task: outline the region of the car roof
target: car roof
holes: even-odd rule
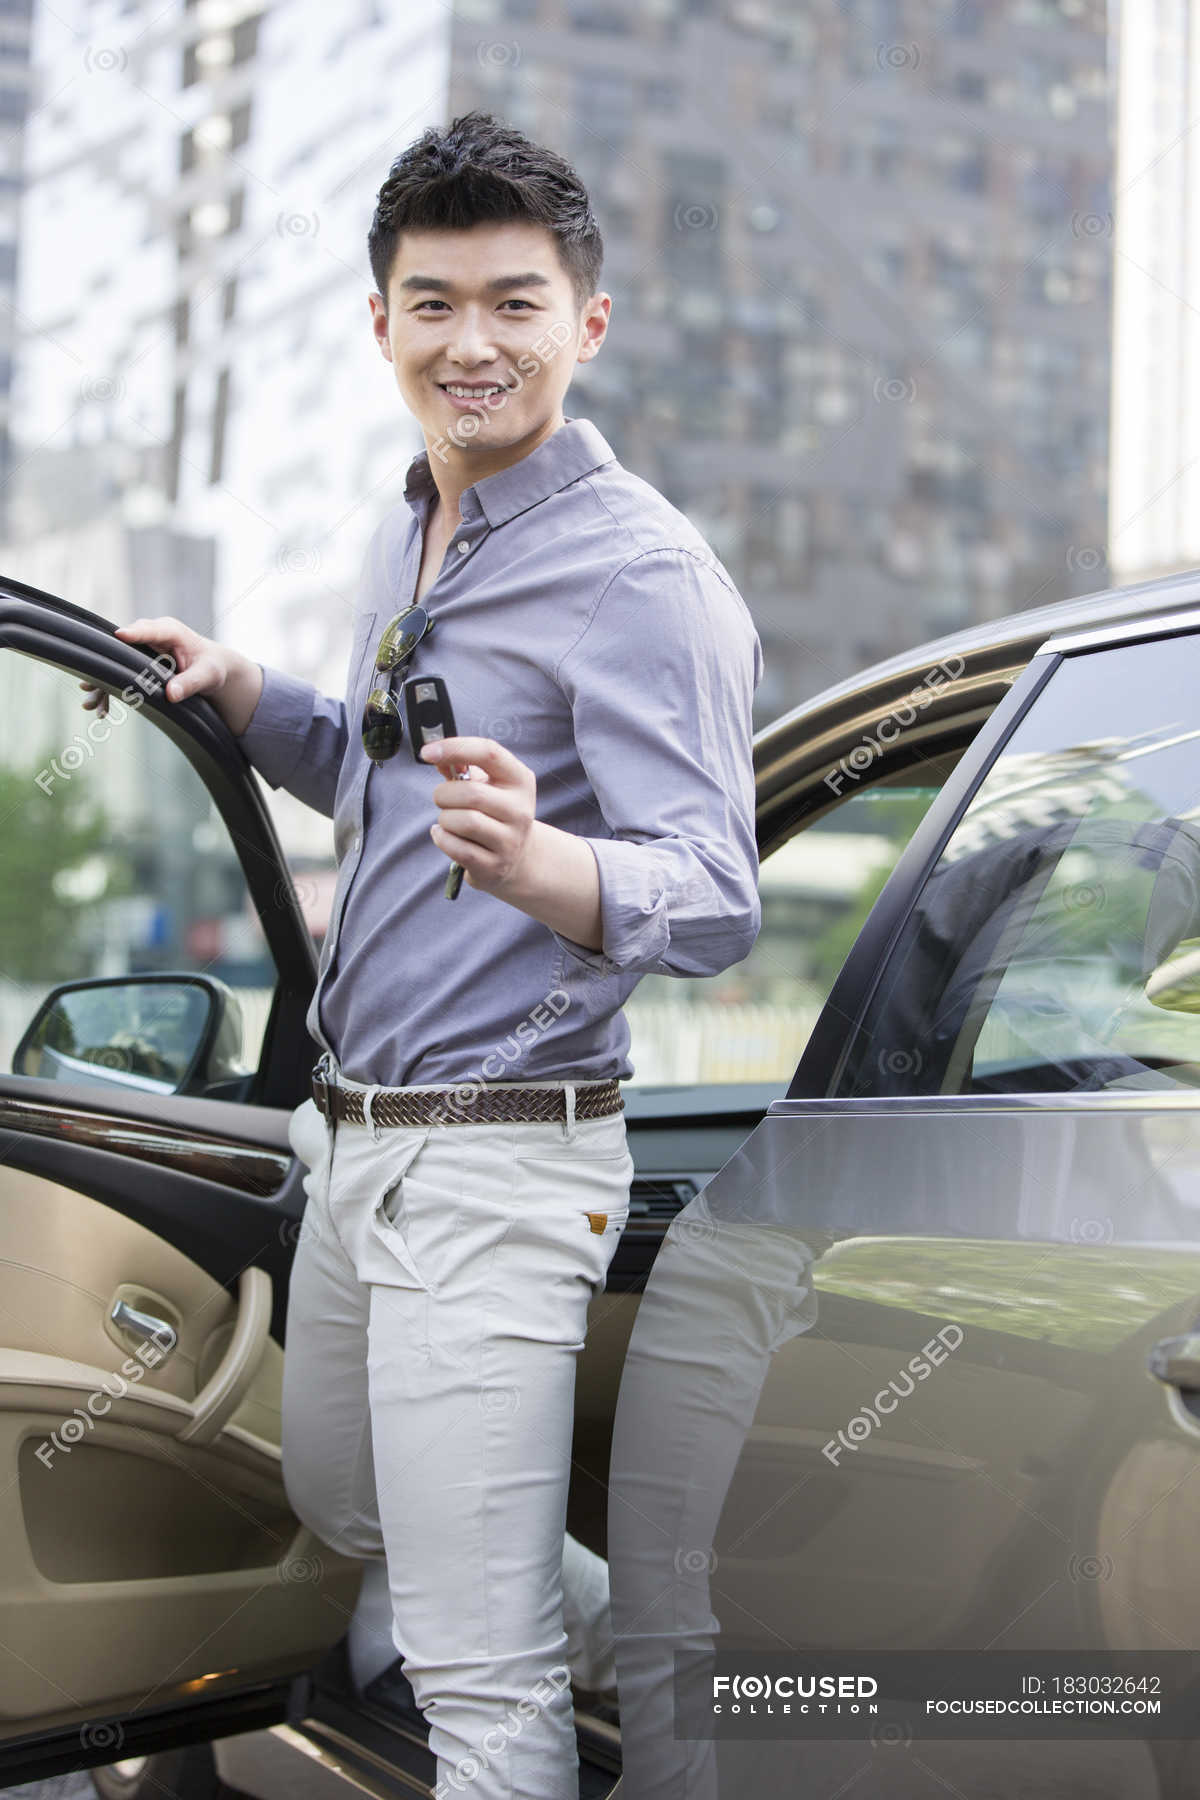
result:
[[[1125,587],[1105,590],[1007,614],[916,644],[912,649],[864,667],[862,671],[804,701],[763,728],[755,737],[765,737],[800,715],[837,698],[880,683],[891,687],[894,676],[913,676],[918,682],[926,672],[956,657],[970,663],[984,657],[994,663],[996,651],[1009,652],[1013,668],[1023,667],[1048,639],[1080,630],[1097,630],[1112,625],[1114,638],[1122,635],[1119,628],[1128,622],[1200,607],[1200,568]]]
[[[1200,609],[1200,568],[1133,585],[1075,597],[969,625],[877,663],[807,699],[759,730],[753,739],[760,851],[769,851],[806,819],[837,804],[825,782],[830,770],[858,744],[875,745],[874,777],[960,750],[1004,696],[1011,684],[1046,642],[1086,631],[1097,644],[1109,633],[1117,640],[1130,624]],[[910,719],[899,743],[885,753],[879,749],[881,721],[919,711],[915,724]]]

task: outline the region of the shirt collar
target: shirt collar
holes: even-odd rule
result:
[[[604,464],[615,460],[615,454],[597,427],[589,419],[566,418],[564,424],[534,450],[510,466],[465,488],[459,505],[465,518],[479,508],[494,529]],[[436,492],[427,451],[421,451],[409,465],[404,497],[410,504]]]

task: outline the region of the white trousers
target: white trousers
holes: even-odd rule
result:
[[[628,1208],[632,1168],[623,1113],[568,1123],[332,1127],[309,1099],[292,1114],[288,1139],[305,1165],[307,1203],[290,1281],[283,1391],[283,1477],[293,1511],[325,1541],[349,1556],[386,1556],[393,1636],[437,1755],[439,1800],[468,1789],[474,1800],[578,1800],[578,1766],[564,1609],[563,1564],[577,1356],[585,1340],[588,1301],[601,1292]],[[607,1607],[592,1596],[590,1621],[608,1626]],[[611,1640],[593,1649],[592,1666],[611,1654]],[[606,1566],[575,1544],[569,1568],[582,1556]]]

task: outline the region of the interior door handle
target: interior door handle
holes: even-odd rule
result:
[[[1200,1332],[1162,1340],[1153,1348],[1147,1361],[1150,1372],[1160,1380],[1179,1388],[1200,1389]]]
[[[179,1441],[202,1444],[214,1439],[245,1396],[261,1363],[269,1333],[272,1305],[272,1285],[270,1276],[261,1269],[250,1267],[243,1270],[239,1279],[238,1313],[233,1333],[219,1365],[192,1404],[192,1417],[178,1434]]]
[[[164,1360],[177,1345],[177,1333],[169,1321],[134,1307],[121,1297],[113,1303],[109,1316],[118,1329],[129,1333],[144,1341],[153,1341],[161,1353],[160,1360]]]

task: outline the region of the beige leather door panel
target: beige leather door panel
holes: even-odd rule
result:
[[[190,1694],[306,1667],[345,1632],[357,1593],[362,1564],[336,1555],[301,1526],[288,1507],[280,1466],[281,1345],[268,1335],[272,1282],[260,1268],[243,1270],[236,1297],[163,1238],[107,1206],[47,1178],[9,1168],[0,1175],[0,1739],[105,1713],[166,1706]]]

